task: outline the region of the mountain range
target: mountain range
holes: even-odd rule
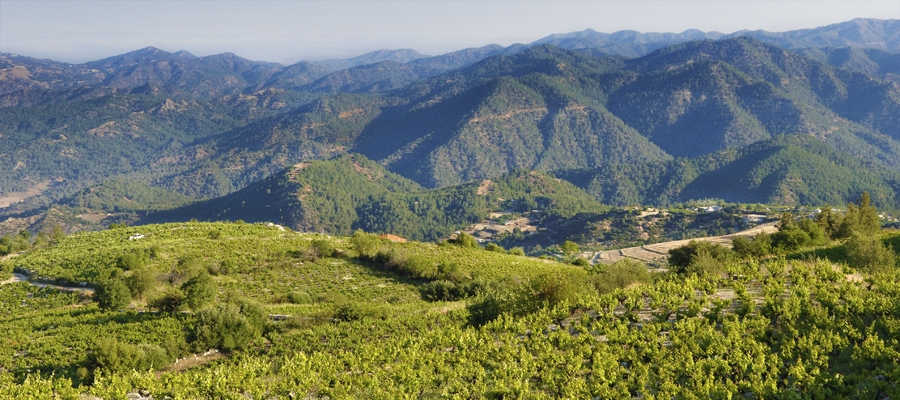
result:
[[[139,184],[172,193],[170,206],[183,205],[186,198],[208,199],[189,212],[220,219],[235,201],[214,199],[229,194],[257,202],[267,198],[257,192],[290,169],[313,160],[329,159],[349,153],[395,177],[390,189],[359,189],[371,197],[344,199],[348,210],[370,216],[408,203],[409,196],[440,197],[474,184],[534,169],[571,182],[604,204],[666,204],[700,198],[718,198],[733,202],[801,204],[843,204],[868,190],[879,207],[900,208],[900,20],[858,20],[821,28],[780,33],[742,32],[729,35],[688,31],[678,34],[602,33],[587,31],[548,37],[527,45],[484,46],[431,57],[410,50],[377,52],[350,59],[284,65],[246,60],[229,53],[202,57],[150,48],[78,65],[0,54],[0,171],[0,194],[22,191],[45,182],[58,181],[41,197],[5,209],[4,215],[33,212],[52,203],[82,204],[71,199],[113,178],[118,182],[100,193]],[[320,213],[325,201],[289,202],[282,197],[268,205],[252,203],[254,212],[279,209],[280,213],[244,216],[239,219],[270,220],[326,232],[386,226]],[[486,212],[485,204],[454,218],[428,220],[443,231]],[[275,185],[297,196],[301,184]],[[437,231],[413,233],[413,237],[434,238]],[[421,216],[405,218],[407,224],[424,224]],[[359,174],[359,169],[349,168],[340,175]]]

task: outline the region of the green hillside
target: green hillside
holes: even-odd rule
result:
[[[696,158],[635,165],[612,165],[592,170],[557,171],[556,175],[571,181],[604,203],[618,205],[641,204],[668,205],[693,199],[721,199],[730,202],[781,204],[836,205],[842,204],[866,191],[872,194],[873,200],[879,207],[897,210],[900,176],[886,167],[866,163],[835,150],[814,137],[780,136],[773,139],[762,141],[738,150],[727,150]]]
[[[46,192],[45,199],[16,206],[29,212],[90,186],[121,175],[197,199],[208,199],[232,193],[300,162],[355,152],[426,188],[446,187],[496,178],[517,170],[558,171],[605,171],[603,178],[572,178],[601,201],[613,204],[666,204],[708,195],[736,202],[778,201],[846,203],[865,190],[879,193],[880,206],[895,207],[891,174],[900,171],[900,91],[895,82],[860,72],[863,68],[844,69],[745,37],[719,41],[701,40],[664,47],[640,58],[597,57],[544,44],[508,52],[491,47],[460,52],[441,59],[422,58],[408,63],[371,64],[312,78],[314,67],[299,64],[289,67],[249,62],[228,54],[201,58],[149,49],[96,62],[102,77],[88,78],[80,67],[26,60],[3,59],[15,67],[46,69],[47,76],[8,78],[9,97],[21,90],[50,90],[47,104],[11,106],[0,109],[0,169],[0,194],[21,191],[53,179],[62,182]],[[683,190],[701,174],[712,173],[754,145],[781,137],[797,137],[796,150],[816,153],[815,158],[795,154],[809,165],[782,174],[760,171],[771,183],[742,182],[728,190],[693,186]],[[88,79],[85,88],[36,89],[53,76]],[[859,179],[832,183],[810,176],[819,165],[831,176],[858,175]],[[743,156],[742,166],[749,168],[767,155]],[[781,187],[784,179],[801,180],[809,184]],[[165,68],[185,64],[182,74]],[[133,65],[140,77],[122,72]],[[221,77],[231,85],[211,87]],[[841,161],[849,157],[861,161],[855,164]],[[819,143],[832,150],[817,150]],[[828,188],[807,187],[821,183]]]
[[[572,215],[576,213],[601,210],[602,206],[585,193],[567,182],[560,181],[542,173],[519,171],[494,180],[428,190],[360,155],[345,154],[329,160],[300,163],[234,193],[181,208],[152,213],[144,221],[181,221],[193,218],[200,220],[243,220],[249,222],[273,222],[298,230],[347,235],[358,228],[368,232],[387,232],[418,240],[433,240],[450,235],[454,231],[485,218],[489,211],[511,207],[528,211],[539,208],[553,215]]]
[[[94,294],[33,286],[28,281],[0,285],[0,326],[4,331],[0,392],[9,398],[152,397],[156,398],[321,397],[519,397],[612,398],[642,396],[676,397],[741,395],[767,397],[814,395],[833,398],[860,396],[892,397],[898,393],[897,298],[895,270],[836,268],[831,262],[776,259],[744,262],[711,260],[721,273],[651,275],[632,262],[584,268],[453,244],[391,243],[366,234],[333,238],[247,223],[174,223],[80,233],[0,263],[4,272],[29,273],[32,280],[93,289]],[[848,253],[842,245],[822,249],[822,254]],[[897,235],[886,235],[877,242],[896,243]]]

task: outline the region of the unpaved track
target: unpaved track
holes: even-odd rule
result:
[[[13,277],[1,282],[0,285],[3,285],[18,282],[26,282],[33,286],[42,287],[48,287],[63,291],[79,292],[90,295],[94,294],[95,290],[92,288],[76,286],[63,286],[29,281],[26,275],[17,273],[13,273]]]
[[[731,242],[734,237],[753,237],[761,233],[772,233],[777,232],[776,222],[771,222],[757,226],[751,229],[727,235],[688,239],[646,245],[621,249],[604,251],[595,253],[592,258],[592,263],[613,263],[619,260],[627,258],[636,259],[645,262],[657,261],[667,258],[669,250],[683,246],[687,244],[691,241],[704,241],[724,245],[722,246],[731,247]]]

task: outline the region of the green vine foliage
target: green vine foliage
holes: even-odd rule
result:
[[[649,274],[628,263],[587,268],[463,246],[377,241],[359,232],[352,238],[297,233],[259,224],[191,223],[155,225],[72,235],[53,245],[4,262],[48,280],[64,274],[96,284],[92,277],[110,278],[118,256],[135,248],[157,248],[144,267],[159,273],[159,285],[121,309],[103,311],[80,294],[18,283],[0,286],[0,327],[6,332],[0,352],[0,393],[17,398],[122,398],[131,393],[149,393],[155,398],[360,398],[452,397],[621,398],[749,397],[892,398],[900,395],[900,308],[899,271],[893,266],[858,270],[820,258],[741,260],[733,257],[719,263],[720,274]],[[176,276],[180,264],[203,269],[216,288],[217,303],[189,312],[146,312],[147,300],[181,287]],[[303,252],[324,242],[330,245],[332,256],[305,257]],[[451,285],[475,288],[472,296],[452,297]],[[890,250],[897,237],[886,233],[880,240]],[[130,242],[127,237],[139,231],[146,238]],[[116,279],[124,279],[137,271],[125,271]],[[222,232],[211,240],[210,231]]]

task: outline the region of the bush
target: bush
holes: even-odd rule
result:
[[[129,253],[125,254],[118,257],[116,262],[116,266],[121,269],[127,271],[137,269],[144,266],[148,260],[148,257],[145,252],[141,251],[136,251]]]
[[[181,290],[184,294],[184,301],[186,305],[195,311],[214,301],[217,290],[217,287],[211,276],[207,272],[203,271],[190,279],[181,286]]]
[[[359,320],[365,318],[375,318],[384,319],[387,317],[384,309],[378,307],[366,306],[361,304],[346,302],[336,306],[333,315],[333,319],[340,322],[349,322]]]
[[[808,233],[796,226],[791,226],[789,227],[783,228],[772,236],[773,240],[773,246],[777,251],[782,252],[794,251],[806,246],[813,241],[812,240]]]
[[[701,254],[705,254],[720,263],[723,263],[733,258],[733,251],[721,245],[703,241],[697,241],[691,240],[688,244],[674,249],[669,250],[669,264],[675,272],[682,273],[688,272],[687,269]]]
[[[129,372],[133,370],[144,371],[163,369],[173,361],[171,356],[162,347],[152,344],[142,343],[137,345],[120,342],[114,339],[99,339],[90,352],[89,363],[111,373],[118,373]]]
[[[373,258],[377,253],[382,242],[376,235],[368,234],[360,230],[356,230],[351,237],[350,241],[353,247],[361,258]]]
[[[732,241],[733,248],[732,249],[738,257],[745,258],[755,257],[760,258],[772,254],[772,234],[761,233],[752,239],[749,239],[745,237],[735,237]]]
[[[130,302],[131,294],[127,286],[121,280],[115,279],[111,279],[100,283],[96,288],[94,296],[100,309],[105,310],[117,310],[126,307]]]
[[[463,232],[458,234],[456,239],[449,240],[450,242],[461,247],[468,248],[477,248],[478,244],[477,240],[473,237]]]
[[[525,251],[523,247],[514,247],[510,249],[508,253],[512,255],[523,256],[525,256]]]
[[[437,280],[425,284],[420,287],[420,293],[424,301],[454,301],[475,295],[477,286],[476,283],[462,284],[446,280]]]
[[[580,257],[573,260],[571,264],[582,267],[586,267],[590,266],[590,262],[586,259]]]
[[[181,285],[198,274],[206,271],[205,261],[199,255],[193,254],[189,254],[180,258],[177,263],[171,274],[170,283],[180,286]]]
[[[566,274],[553,272],[548,272],[535,277],[528,282],[529,293],[531,298],[526,300],[530,304],[541,304],[552,307],[562,302],[575,299],[580,294],[585,294],[584,290],[585,286],[574,277]]]
[[[300,291],[292,291],[287,296],[288,301],[294,304],[313,304],[313,299],[308,293]]]
[[[163,312],[175,312],[180,310],[184,306],[185,300],[185,295],[179,288],[170,286],[162,296],[152,300],[148,304],[150,308]]]
[[[437,268],[431,260],[427,258],[419,256],[409,256],[403,264],[401,268],[402,271],[409,276],[416,279],[431,279],[438,273]]]
[[[334,255],[335,251],[330,241],[326,240],[316,240],[311,243],[311,248],[315,250],[317,257],[321,258],[326,257],[331,257]]]
[[[437,270],[437,276],[441,279],[453,282],[458,284],[469,278],[463,270],[458,263],[452,262],[445,262],[438,265]]]
[[[507,253],[505,252],[507,251],[500,246],[495,243],[489,243],[485,246],[485,250],[488,251],[503,253]]]
[[[689,274],[694,274],[702,276],[720,276],[725,270],[725,266],[724,264],[727,260],[715,257],[705,251],[701,251],[682,272]]]
[[[131,275],[126,278],[126,284],[132,296],[142,300],[144,295],[155,288],[157,284],[157,278],[156,280],[157,273],[149,269],[140,269],[132,272]]]
[[[572,241],[568,240],[566,240],[560,247],[563,253],[567,255],[572,255],[579,252],[579,248],[578,244]]]
[[[635,283],[651,283],[652,277],[646,265],[636,260],[628,259],[623,259],[609,265],[594,265],[587,270],[592,274],[591,281],[598,292],[602,294],[611,292],[617,289],[625,288]]]
[[[235,304],[226,303],[216,305],[198,312],[196,325],[193,334],[193,346],[198,350],[214,348],[228,351],[242,349],[261,336],[262,327],[256,325],[241,312],[241,307]]]
[[[878,237],[864,235],[855,231],[851,237],[844,245],[849,265],[871,273],[884,272],[894,268],[896,264],[896,257],[892,251],[885,246]]]

